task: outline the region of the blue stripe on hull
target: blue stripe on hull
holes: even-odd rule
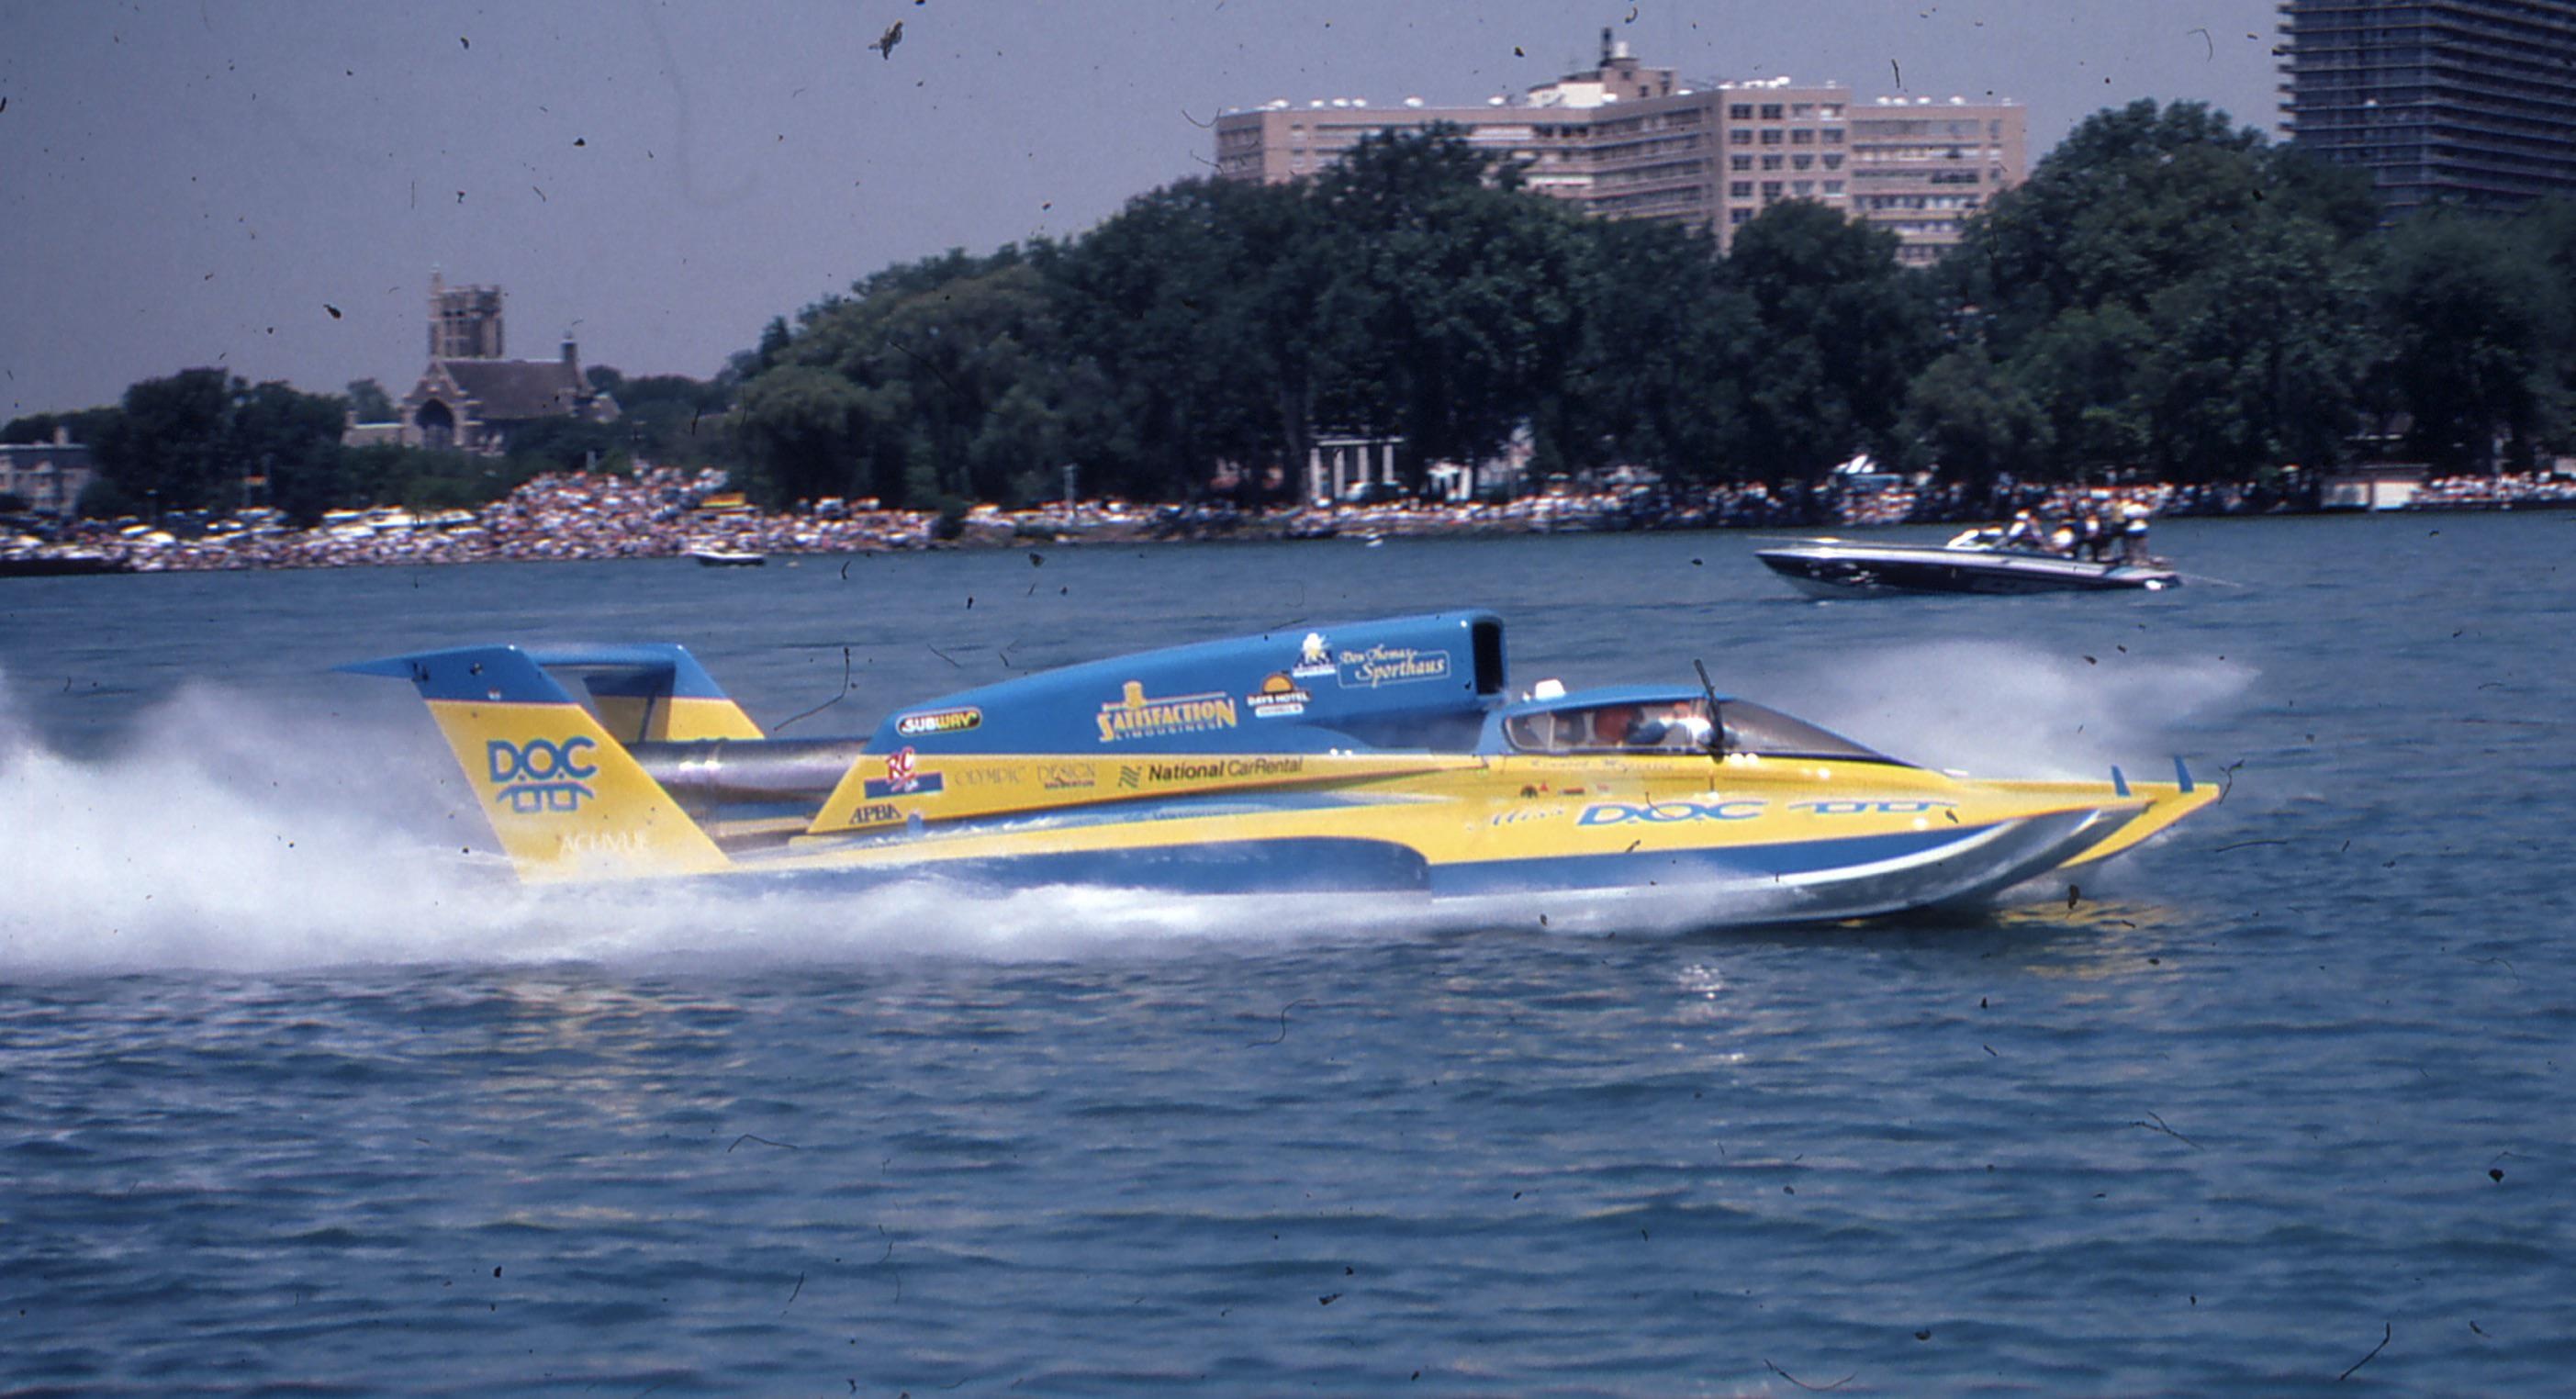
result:
[[[1396,843],[1346,838],[1295,838],[1090,851],[1059,852],[874,867],[797,871],[780,876],[798,883],[851,884],[866,887],[917,879],[950,879],[1003,888],[1079,885],[1185,894],[1236,894],[1345,892],[1420,893],[1428,889],[1427,864],[1418,852]]]
[[[1944,830],[1729,847],[1527,858],[1444,865],[1431,870],[1432,891],[1441,897],[1695,883],[1776,880],[1927,854],[1985,833],[1991,827],[1963,827]]]
[[[780,871],[778,876],[795,882],[871,886],[917,878],[945,878],[1004,888],[1080,885],[1191,894],[1422,893],[1442,897],[1790,881],[1837,870],[1938,855],[1947,847],[1967,848],[1992,827],[1967,828],[1733,847],[1518,858],[1432,866],[1414,849],[1392,842],[1339,838],[1296,838],[1021,855],[901,865]]]

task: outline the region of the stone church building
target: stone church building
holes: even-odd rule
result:
[[[413,388],[397,403],[397,422],[351,424],[343,438],[350,445],[388,444],[498,456],[508,452],[514,434],[537,422],[566,417],[605,424],[620,416],[614,397],[594,390],[581,371],[576,343],[567,335],[555,360],[527,361],[505,359],[501,292],[497,286],[448,286],[433,272],[429,292],[428,367]]]

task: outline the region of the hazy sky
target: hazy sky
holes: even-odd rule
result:
[[[323,393],[372,376],[399,398],[424,368],[428,276],[503,288],[511,357],[548,358],[569,329],[588,363],[705,378],[764,325],[897,260],[1090,229],[1136,194],[1211,169],[1210,119],[1222,109],[1335,96],[1465,106],[1591,65],[1605,23],[1643,59],[1694,82],[1777,76],[1849,83],[1857,98],[1996,94],[2028,105],[2034,158],[2091,111],[2143,97],[2204,100],[2267,129],[2275,119],[2274,0],[1795,0],[1728,4],[1646,0],[1587,9],[1553,0],[854,0],[725,4],[416,0],[401,5],[270,0],[0,0],[0,417],[112,403],[131,382],[206,364]],[[902,36],[885,57],[870,47],[897,20]]]

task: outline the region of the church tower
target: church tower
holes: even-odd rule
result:
[[[446,287],[440,274],[433,271],[429,294],[429,351],[431,360],[460,359],[501,359],[504,355],[501,290],[494,286]]]

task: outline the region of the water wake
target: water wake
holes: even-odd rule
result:
[[[6,890],[0,893],[0,975],[203,968],[264,971],[370,964],[697,960],[846,962],[932,956],[1011,961],[1150,954],[1153,948],[1375,934],[1383,921],[1281,900],[1197,900],[1088,889],[981,891],[929,879],[852,894],[713,882],[533,888],[517,884],[447,756],[406,705],[399,729],[356,720],[309,720],[281,733],[274,710],[211,686],[194,686],[153,711],[131,745],[91,760],[46,745],[14,714],[0,710],[0,823],[8,828]]]
[[[2146,661],[2113,649],[2106,655],[2070,655],[2009,642],[1943,641],[1837,656],[1829,667],[1779,677],[1783,706],[1907,761],[1992,778],[2020,777],[2101,779],[2115,762],[2139,778],[2167,778],[2170,757],[2186,755],[2198,773],[2213,771],[2220,756],[2205,750],[2207,725],[2237,708],[2255,672],[2225,661]]]

